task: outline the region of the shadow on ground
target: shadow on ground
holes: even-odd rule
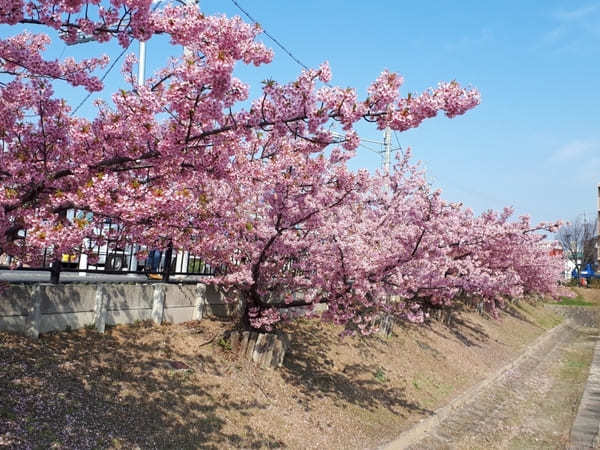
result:
[[[429,330],[441,337],[445,337],[443,333],[439,331],[436,327],[430,326],[434,323],[441,323],[443,326],[443,331],[448,333],[454,337],[464,345],[468,347],[480,347],[483,342],[490,338],[482,326],[470,320],[463,313],[468,309],[463,305],[458,304],[453,308],[442,311],[444,315],[437,320],[431,318],[426,324]]]
[[[193,378],[205,371],[216,371],[219,365],[211,357],[199,356],[190,362],[189,356],[171,352],[167,358],[147,359],[149,355],[156,354],[157,348],[136,342],[137,334],[135,328],[120,330],[120,338],[130,339],[126,346],[109,331],[103,335],[90,331],[46,335],[35,341],[0,332],[0,447],[15,448],[132,448],[197,448],[216,449],[226,447],[261,448],[278,448],[284,445],[272,436],[261,434],[247,427],[231,427],[237,432],[226,431],[229,413],[247,414],[267,406],[257,401],[241,402],[233,401],[215,385],[194,383]],[[184,359],[188,370],[169,369],[170,362]],[[169,347],[167,336],[163,346]]]
[[[335,367],[327,350],[339,343],[339,338],[331,333],[326,333],[321,325],[308,322],[299,327],[294,325],[294,338],[282,368],[282,376],[286,382],[297,387],[306,398],[305,407],[309,412],[311,399],[329,397],[339,406],[344,407],[348,404],[372,411],[382,406],[395,414],[401,414],[407,411],[430,415],[433,411],[423,408],[418,404],[407,400],[404,389],[391,386],[383,381],[384,373],[379,378],[376,376],[380,367],[377,363],[365,361],[368,357],[368,350],[372,350],[377,337],[373,337],[363,340],[355,340],[347,345],[354,345],[363,357],[363,361],[346,364],[343,368]]]

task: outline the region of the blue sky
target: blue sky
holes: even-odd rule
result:
[[[369,83],[385,68],[398,72],[405,77],[404,92],[419,92],[442,81],[455,80],[476,87],[482,92],[482,105],[465,115],[451,120],[441,117],[426,121],[420,128],[398,135],[401,146],[412,148],[414,157],[423,162],[434,185],[442,189],[447,200],[460,201],[478,211],[512,205],[519,214],[528,213],[536,220],[572,219],[586,211],[589,217],[596,214],[596,187],[600,179],[600,88],[600,2],[556,1],[433,1],[411,2],[385,1],[317,1],[277,2],[262,0],[239,0],[240,4],[305,64],[315,67],[323,61],[329,61],[334,75],[332,84],[356,87],[363,96]],[[302,68],[264,35],[262,40],[277,52],[273,64],[260,68],[241,68],[238,76],[253,85],[253,92],[257,93],[262,79],[269,78],[284,81],[295,78]],[[49,55],[89,55],[97,50],[116,56],[120,51],[117,47],[88,44],[66,48],[60,43],[50,48]],[[153,38],[148,45],[148,71],[161,66],[173,51],[163,38]],[[200,0],[200,7],[207,13],[242,14],[230,0]],[[363,148],[351,164],[373,170],[382,163],[377,155]],[[380,141],[382,133],[367,125],[358,128],[362,137]],[[59,91],[75,105],[86,95],[82,90]],[[107,78],[107,86],[120,86],[119,72],[116,67]],[[88,100],[80,112],[92,115],[92,102]]]

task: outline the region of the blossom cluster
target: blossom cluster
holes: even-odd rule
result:
[[[346,326],[349,332],[371,333],[382,313],[421,323],[429,310],[474,297],[495,305],[506,297],[534,293],[554,293],[560,261],[550,258],[537,229],[552,229],[553,225],[531,226],[527,217],[511,221],[511,210],[477,216],[464,207],[444,201],[439,192],[431,192],[423,171],[409,163],[408,152],[389,174],[349,170],[347,164],[360,142],[355,126],[363,119],[402,132],[441,112],[452,119],[478,105],[480,94],[453,81],[418,94],[401,95],[402,77],[386,70],[369,86],[367,98],[361,99],[355,89],[331,86],[332,75],[328,63],[304,71],[289,84],[265,79],[261,96],[250,101],[248,85],[233,75],[236,64],[267,64],[273,53],[256,39],[261,27],[223,16],[207,16],[195,7],[172,4],[153,10],[147,0],[112,0],[107,7],[96,2],[36,0],[27,3],[0,0],[0,24],[32,23],[63,31],[60,38],[72,43],[81,32],[101,42],[115,38],[124,47],[132,38],[147,39],[155,33],[167,34],[173,44],[188,48],[182,57],[172,60],[139,86],[134,74],[135,57],[126,57],[122,70],[130,87],[113,93],[111,102],[97,101],[97,115],[91,120],[74,116],[66,99],[56,98],[52,81],[58,80],[93,91],[105,89],[92,72],[109,61],[105,56],[82,60],[46,61],[43,54],[49,42],[47,35],[24,33],[0,39],[0,65],[7,79],[0,87],[0,248],[24,262],[34,262],[49,249],[56,257],[79,247],[86,240],[99,242],[98,230],[107,216],[122,225],[111,239],[131,241],[149,249],[170,246],[200,255],[222,271],[213,282],[236,288],[245,296],[247,321],[253,328],[269,330],[295,308],[328,304],[322,319]],[[67,219],[68,210],[86,211],[85,216]],[[335,123],[344,131],[341,136],[330,131]]]

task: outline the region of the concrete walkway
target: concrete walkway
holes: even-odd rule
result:
[[[492,449],[521,448],[535,449],[568,448],[580,450],[592,448],[598,435],[600,415],[600,349],[596,344],[596,327],[579,328],[572,319],[567,319],[562,324],[541,336],[516,359],[424,420],[403,433],[395,440],[380,448],[384,450],[408,449],[413,450],[481,448]],[[575,356],[584,357],[585,352],[594,363],[585,397],[581,404],[582,416],[580,426],[573,426],[573,420],[585,382],[583,377],[578,387],[572,380],[561,375],[561,368],[580,367],[581,361]],[[573,427],[573,432],[571,437],[568,431]]]
[[[579,406],[577,415],[572,427],[570,436],[569,449],[575,450],[579,450],[600,448],[600,345],[600,341],[596,343],[594,355],[587,383]]]

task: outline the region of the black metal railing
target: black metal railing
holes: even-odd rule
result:
[[[55,255],[52,248],[45,249],[39,263],[30,265],[19,263],[18,259],[6,254],[0,256],[0,269],[7,269],[37,271],[46,271],[50,272],[52,282],[59,283],[61,273],[100,273],[116,275],[139,274],[145,274],[151,279],[169,281],[171,276],[181,275],[210,276],[215,274],[214,268],[200,257],[185,251],[173,249],[170,244],[164,249],[153,249],[149,250],[142,246],[125,241],[115,241],[107,240],[101,246],[88,242],[67,254]]]
[[[164,249],[150,248],[136,244],[125,236],[123,225],[115,218],[105,217],[93,230],[91,236],[85,238],[80,246],[67,254],[56,255],[51,247],[44,250],[37,264],[29,265],[21,264],[13,257],[0,253],[0,269],[14,268],[15,264],[10,264],[17,261],[16,270],[50,271],[51,281],[58,284],[61,272],[71,272],[117,274],[147,274],[149,278],[169,281],[171,276],[184,275],[211,276],[215,274],[215,270],[200,257],[181,250],[174,249],[171,242]],[[70,209],[65,214],[64,218],[72,222],[79,220],[87,221],[92,220],[93,215],[90,211]],[[27,240],[27,230],[21,230],[18,234],[24,245]]]

